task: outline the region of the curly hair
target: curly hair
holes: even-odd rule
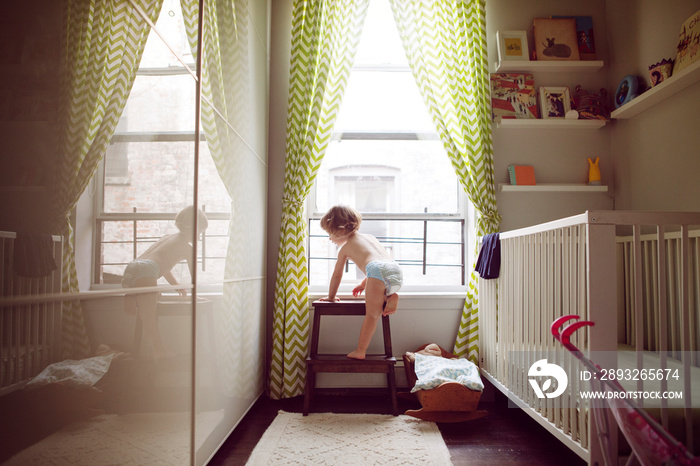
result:
[[[352,233],[358,230],[362,221],[362,217],[360,213],[352,207],[339,205],[331,208],[322,218],[320,222],[322,229],[328,233],[341,236]]]
[[[195,207],[190,205],[186,207],[177,214],[175,220],[175,224],[178,229],[183,232],[187,232],[192,231],[194,224],[194,215]],[[204,212],[199,209],[196,209],[198,217],[198,228],[199,232],[203,232],[208,226],[208,220]]]

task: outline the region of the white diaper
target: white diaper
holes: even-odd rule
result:
[[[402,285],[402,272],[398,264],[393,261],[385,261],[379,260],[369,262],[365,268],[365,273],[368,278],[375,278],[383,281],[385,284],[386,295],[389,296],[399,291]]]

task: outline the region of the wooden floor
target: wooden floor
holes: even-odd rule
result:
[[[468,465],[502,465],[577,466],[586,464],[581,458],[565,447],[528,415],[519,409],[508,407],[507,399],[497,392],[493,401],[480,404],[479,409],[489,410],[489,415],[483,418],[464,423],[442,423],[438,424],[455,466]],[[302,412],[303,397],[274,401],[263,396],[253,407],[212,459],[209,464],[214,466],[229,465],[244,465],[259,439],[280,410],[290,412]],[[362,413],[389,414],[389,402],[385,397],[371,391],[357,391],[342,395],[317,393],[311,412]],[[399,400],[399,411],[420,407],[408,401]]]

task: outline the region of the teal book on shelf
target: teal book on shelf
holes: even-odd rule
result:
[[[508,165],[508,171],[511,185],[536,185],[534,167],[527,165]]]

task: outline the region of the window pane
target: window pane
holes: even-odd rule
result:
[[[400,263],[404,277],[404,286],[420,287],[427,286],[459,286],[464,284],[464,253],[462,239],[463,224],[461,219],[420,221],[414,220],[382,220],[364,219],[360,228],[360,232],[372,234],[378,238],[396,261]],[[310,225],[310,235],[309,268],[310,284],[319,288],[327,287],[334,267],[337,254],[336,246],[328,240],[328,235],[320,227],[318,220],[311,220]],[[360,282],[365,276],[353,264],[349,264],[343,277],[343,283],[349,285]]]
[[[311,201],[309,265],[310,284],[318,289],[327,287],[338,251],[318,225],[318,218],[335,204],[352,205],[364,215],[361,231],[376,236],[401,265],[405,276],[404,287],[464,286],[464,222],[460,204],[461,188],[409,67],[388,0],[371,1],[353,70],[348,79],[347,87],[334,129],[335,136],[329,145],[315,181],[315,194]],[[351,263],[346,269],[343,286],[358,282],[364,276]]]
[[[194,63],[192,52],[187,40],[186,32],[181,10],[179,4],[171,4],[163,7],[156,23],[156,27],[162,38],[155,33],[149,34],[140,65],[141,68],[158,68],[179,67],[181,64],[171,50],[178,54],[187,63]]]
[[[379,64],[387,64],[408,66],[408,64],[388,0],[372,0],[369,4],[360,42],[355,61],[356,65]]]
[[[114,284],[120,284],[122,275],[126,264],[143,253],[157,240],[168,234],[176,233],[177,229],[173,220],[131,220],[127,221],[100,221],[102,232],[102,242],[99,251],[100,256],[97,283]],[[219,283],[224,273],[226,252],[228,245],[228,219],[217,219],[209,218],[207,228],[197,247],[198,255],[198,279],[200,284]],[[186,261],[182,261],[172,269],[173,274],[180,283],[190,283],[190,273]],[[160,284],[168,284],[165,279],[161,277]]]
[[[359,131],[412,132],[435,133],[435,128],[421,97],[413,76],[410,72],[353,70],[348,82],[334,132]]]
[[[319,172],[316,184],[317,212],[322,213],[337,204],[351,205],[364,212],[411,213],[437,213],[454,214],[459,212],[459,187],[456,176],[440,141],[400,140],[345,140],[331,142]]]
[[[110,145],[105,156],[105,179],[103,212],[108,213],[131,213],[135,209],[140,213],[149,212],[176,213],[184,206],[192,202],[194,180],[194,144],[191,140],[157,142],[115,142]],[[208,213],[230,213],[231,199],[221,180],[217,169],[209,152],[208,146],[206,142],[200,144],[199,185],[199,204]]]
[[[142,75],[137,76],[116,130],[117,133],[132,132],[186,132],[193,133],[195,129],[195,84],[193,78],[188,73],[178,75],[164,75],[160,76]]]

